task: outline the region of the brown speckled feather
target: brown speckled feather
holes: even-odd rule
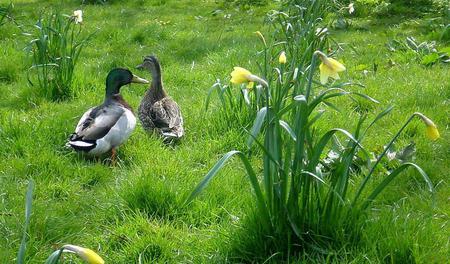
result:
[[[155,132],[167,139],[179,139],[184,135],[183,120],[179,106],[172,98],[168,97],[162,85],[161,70],[158,60],[153,55],[145,58],[142,67],[148,69],[152,74],[152,83],[141,102],[138,111],[138,115],[144,129],[149,132]]]

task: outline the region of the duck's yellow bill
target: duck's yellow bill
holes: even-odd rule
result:
[[[151,83],[148,80],[141,78],[133,74],[133,77],[131,82],[134,83],[139,83],[146,84]]]

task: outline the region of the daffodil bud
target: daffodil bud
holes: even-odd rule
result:
[[[264,37],[260,31],[255,31],[257,32],[253,32],[258,35],[258,36],[262,41],[265,47],[267,47],[266,41]]]
[[[440,136],[439,132],[437,128],[437,127],[433,121],[421,113],[418,113],[417,111],[416,115],[419,116],[426,126],[426,131],[427,137],[431,139],[432,140],[436,140],[441,137]]]
[[[63,248],[66,251],[68,251],[76,254],[85,261],[90,264],[104,264],[104,261],[97,253],[90,249],[81,247],[79,246],[73,245],[67,244],[69,245],[64,245]]]
[[[282,51],[279,56],[279,63],[282,64],[286,64],[287,60],[286,55],[284,51]]]

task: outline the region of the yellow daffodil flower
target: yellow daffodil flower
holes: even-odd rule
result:
[[[279,56],[279,63],[282,64],[286,64],[287,60],[286,55],[284,51],[282,51]]]
[[[421,113],[416,113],[416,115],[418,115],[425,124],[426,126],[426,131],[427,137],[431,139],[432,140],[436,140],[441,137],[440,136],[439,132],[437,128],[437,127],[433,121]]]
[[[234,67],[234,69],[231,73],[231,82],[235,84],[240,84],[245,83],[250,81],[249,77],[253,74],[249,71],[241,67]]]
[[[244,68],[240,67],[234,67],[234,69],[231,73],[231,83],[237,84],[248,83],[248,87],[253,86],[252,82],[257,82],[266,87],[268,87],[268,85],[266,81],[261,78],[257,76],[252,74],[251,72]]]
[[[345,66],[343,64],[336,60],[332,58],[327,57],[325,54],[319,51],[316,51],[315,54],[319,57],[322,62],[319,67],[320,73],[320,80],[321,84],[325,84],[328,82],[328,78],[330,77],[334,79],[340,79],[339,75],[338,73],[346,70]]]
[[[78,24],[83,22],[82,14],[82,10],[76,10],[73,12],[73,16],[72,17],[74,18],[75,24]]]
[[[64,250],[67,250],[76,254],[89,264],[102,264],[106,263],[104,261],[97,253],[90,249],[74,245],[67,245],[63,246]]]

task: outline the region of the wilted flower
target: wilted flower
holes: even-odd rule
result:
[[[321,84],[325,84],[328,82],[328,78],[330,77],[334,79],[340,79],[338,72],[341,72],[346,70],[345,66],[343,64],[332,58],[327,57],[325,54],[319,51],[315,51],[315,55],[316,53],[322,62],[319,67],[320,73],[320,80]]]
[[[68,244],[63,246],[63,249],[71,252],[76,254],[88,263],[91,264],[102,264],[106,263],[104,261],[97,253],[90,249],[81,247],[80,246],[72,245]]]
[[[74,18],[75,24],[82,23],[83,20],[82,15],[82,10],[76,10],[73,12],[73,16],[72,17]]]
[[[355,4],[351,3],[348,5],[349,14],[350,14],[354,13],[355,9],[354,10],[354,5]]]
[[[282,64],[286,64],[287,60],[286,55],[284,51],[282,51],[279,56],[279,63]]]
[[[441,137],[440,136],[439,132],[436,125],[435,125],[433,121],[421,113],[416,113],[414,114],[418,115],[425,124],[426,126],[426,131],[427,137],[431,139],[432,140],[436,140]]]
[[[237,84],[248,83],[247,87],[251,87],[252,89],[253,85],[252,82],[257,82],[267,87],[268,85],[266,81],[255,75],[254,75],[249,71],[248,70],[241,67],[234,67],[234,69],[231,73],[231,82],[235,84]]]

